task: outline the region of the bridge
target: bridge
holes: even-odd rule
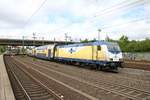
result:
[[[56,41],[42,40],[34,40],[24,39],[26,40],[20,39],[2,39],[1,37],[0,41],[0,45],[16,46],[23,46],[21,45],[28,46],[38,46],[50,44],[55,44],[53,43],[60,44],[66,44],[64,43],[69,44],[74,43],[76,42],[70,42],[66,41],[68,42],[64,41]]]

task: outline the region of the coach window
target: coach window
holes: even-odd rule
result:
[[[72,55],[73,50],[71,47],[70,52]]]
[[[97,46],[97,50],[100,51],[101,50],[101,46]]]

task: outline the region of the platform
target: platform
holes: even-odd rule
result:
[[[15,100],[14,94],[10,83],[6,69],[4,64],[3,55],[0,55],[0,100]]]

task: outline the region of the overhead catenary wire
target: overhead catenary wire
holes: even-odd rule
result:
[[[42,0],[44,1],[40,4],[39,8],[38,6],[37,9],[30,15],[32,16],[28,16],[30,17],[26,19],[28,20],[26,20],[24,25],[23,26],[22,32],[20,33],[24,33],[25,30],[27,26],[31,20],[35,15],[35,14],[39,13],[38,12],[44,5],[47,1],[48,0]]]
[[[116,6],[119,5],[123,4],[121,3],[126,3],[128,1],[123,1],[123,2],[113,5],[110,7],[100,10],[101,12],[102,10],[102,12],[106,10],[111,9]],[[54,30],[51,32],[59,31],[57,30],[62,29],[69,26],[73,24],[73,20],[71,23],[71,24],[60,27],[55,30]],[[91,18],[95,18],[97,16],[93,15],[95,16],[91,16]],[[98,11],[95,13],[100,13]]]
[[[122,27],[124,25],[130,24],[141,21],[145,21],[145,17],[141,17],[143,18],[135,19],[131,20],[125,23],[120,23],[113,25],[106,26],[101,28],[102,29],[104,33],[108,33],[112,32],[112,30],[110,31],[107,30],[107,31],[104,29],[109,29],[114,28],[114,29],[121,26]],[[90,28],[86,28],[89,29],[85,31],[87,31],[87,34],[93,32],[98,31],[96,30],[91,30]],[[118,30],[115,30],[115,34],[117,31]],[[107,36],[108,36],[108,34],[104,34]],[[98,26],[97,24],[96,26]],[[150,18],[149,17],[149,19],[150,19]],[[125,25],[125,27],[126,27],[126,26]],[[134,27],[133,26],[133,28],[134,28]],[[122,32],[123,32],[123,31],[122,30]]]
[[[143,18],[135,19],[131,20],[125,23],[121,23],[110,26],[111,25],[102,27],[102,29],[106,29],[117,26],[121,26],[127,24],[129,24],[135,22],[144,21],[145,19],[145,17],[141,17]]]
[[[95,18],[96,16],[101,17],[110,13],[113,13],[117,11],[115,10],[129,9],[135,7],[139,5],[143,5],[149,3],[150,1],[148,0],[139,0],[129,3],[125,4],[125,3],[121,5],[115,6],[113,7],[115,8],[109,9],[105,9],[101,12],[95,15]]]
[[[127,10],[135,7],[138,6],[150,3],[150,1],[146,0],[145,1],[143,0],[139,0],[131,3],[127,6],[123,7],[119,5],[119,7],[115,7],[117,8],[113,10],[111,9],[105,12],[103,12],[100,14],[95,15],[95,17],[104,18],[106,17],[104,16],[107,16],[111,14],[113,15],[115,12],[119,11],[123,11],[122,10],[126,12]],[[94,23],[95,21],[90,20],[90,22]],[[122,15],[121,13],[120,15]],[[118,12],[118,13],[119,13],[120,12]],[[124,13],[123,12],[123,14],[124,14]]]
[[[44,0],[41,4],[32,14],[27,20],[24,25],[23,30],[24,30],[33,17],[44,5],[47,1],[48,0]]]
[[[88,21],[91,21],[91,23],[93,18],[94,20],[96,16],[97,17],[101,17],[105,15],[106,14],[108,14],[114,12],[113,10],[118,9],[120,10],[121,9],[126,6],[130,6],[128,5],[132,6],[131,5],[133,6],[134,3],[134,6],[137,6],[137,4],[141,4],[147,1],[145,0],[137,0],[135,1],[130,3],[126,1],[124,1],[120,3],[110,6],[112,7],[106,8],[100,11],[100,14],[97,14],[91,17],[92,18]],[[27,26],[27,25],[35,14],[41,9],[46,2],[48,0],[44,0],[42,3],[34,13],[30,16],[26,22],[26,25],[25,23],[24,27]],[[62,29],[68,26],[70,26],[70,24],[68,25],[66,25],[58,29],[56,29],[57,32],[59,29]],[[55,32],[55,29],[54,31],[52,32]]]
[[[89,19],[88,21],[92,23],[97,22],[92,20],[95,19],[97,17],[101,18],[106,16],[107,15],[111,13],[112,15],[115,11],[116,13],[116,10],[120,10],[125,9],[123,10],[128,9],[135,7],[139,5],[143,5],[149,3],[150,1],[146,0],[137,0],[135,1],[134,2],[121,5],[122,4],[120,3],[119,2],[120,5],[119,6],[115,5],[117,6],[113,5],[112,7],[115,7],[113,8],[110,7],[110,10],[109,8],[101,10],[101,13],[99,14],[94,15],[96,16],[91,17],[90,21]],[[65,28],[70,26],[74,24],[72,22],[71,24],[63,26],[64,27],[59,27],[59,28],[53,31],[50,32],[56,32],[60,31]],[[121,2],[123,3],[124,3],[126,2]]]
[[[106,8],[100,11],[100,12],[101,13],[97,12],[98,14],[95,15],[90,17],[89,22],[93,23],[97,22],[97,20],[93,21],[93,19],[100,18],[102,18],[109,15],[110,14],[112,14],[116,12],[116,8],[119,12],[119,10],[125,9],[123,10],[128,9],[135,7],[139,5],[143,5],[149,2],[148,0],[137,0],[133,2],[130,2],[124,1],[114,5],[109,8]],[[44,1],[40,6],[39,8],[38,6],[38,8],[28,19],[25,25],[24,24],[25,28],[34,16],[43,6],[46,2],[48,0],[44,0]],[[63,26],[64,27],[60,27],[53,31],[53,30],[49,33],[61,31],[62,29],[66,29],[65,28],[70,26],[73,25],[73,21],[72,20],[71,24]],[[106,27],[105,26],[105,30],[107,26],[108,27],[110,28],[110,26],[105,25]],[[124,24],[123,22],[122,24]],[[116,24],[115,26],[117,26]]]
[[[130,20],[128,22],[124,23],[120,23],[112,25],[104,26],[106,25],[101,26],[101,29],[104,29],[115,28],[119,26],[125,25],[126,24],[130,24],[135,22],[144,21],[145,19],[145,17],[142,17],[142,18]],[[96,26],[98,26],[97,24]],[[89,30],[88,32],[90,32]],[[149,17],[149,19],[150,19],[150,18]]]

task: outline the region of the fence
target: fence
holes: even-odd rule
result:
[[[146,52],[144,53],[123,53],[123,58],[126,60],[143,60],[150,61],[150,52]]]

